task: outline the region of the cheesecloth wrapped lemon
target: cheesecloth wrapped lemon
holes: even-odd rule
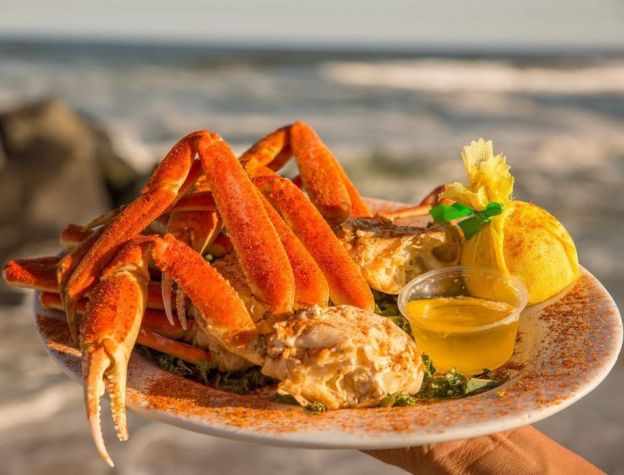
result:
[[[496,269],[516,276],[524,283],[528,290],[530,305],[544,301],[561,291],[575,280],[579,274],[577,252],[572,238],[560,222],[545,210],[533,204],[512,199],[514,179],[504,156],[494,155],[492,142],[480,139],[463,148],[462,157],[468,177],[468,186],[457,183],[447,185],[441,196],[478,210],[484,210],[489,202],[496,202],[503,205],[503,212],[483,225],[475,235],[463,242],[461,265],[483,266]]]

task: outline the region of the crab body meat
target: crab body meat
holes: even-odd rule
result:
[[[266,354],[262,370],[264,374],[280,380],[278,391],[292,395],[303,407],[318,401],[330,409],[375,406],[388,394],[399,392],[414,394],[420,389],[425,371],[415,341],[388,319],[355,307],[345,305],[335,307],[323,308],[315,306],[295,314],[289,318],[274,324],[274,332],[266,336]]]
[[[461,243],[459,235],[454,227],[434,225],[427,227],[397,225],[382,216],[372,218],[355,218],[347,220],[335,229],[336,234],[360,269],[369,286],[374,289],[384,293],[396,295],[410,280],[425,272],[454,265],[459,262]]]

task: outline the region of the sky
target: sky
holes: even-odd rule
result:
[[[555,48],[594,47],[624,48],[624,0],[376,0],[320,0],[310,1],[288,0],[172,0],[0,0],[0,35],[49,36],[91,38],[206,42],[215,41],[238,43],[341,45],[487,47],[502,48]]]

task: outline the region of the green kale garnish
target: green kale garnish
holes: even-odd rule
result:
[[[299,406],[298,402],[292,395],[288,394],[283,394],[277,393],[272,396],[272,400],[282,404],[295,405]],[[308,411],[318,413],[327,411],[328,409],[326,405],[322,403],[318,402],[314,402],[304,406],[304,409]]]
[[[193,370],[185,362],[180,359],[173,356],[162,353],[157,356],[156,362],[159,366],[168,371],[178,375],[187,377],[193,375]]]
[[[467,381],[466,377],[458,373],[454,369],[440,376],[426,374],[424,378],[420,391],[415,396],[424,399],[449,399],[463,397],[466,393],[466,389]]]
[[[328,409],[326,405],[322,403],[318,402],[314,402],[309,404],[304,408],[308,411],[318,413],[327,411]]]
[[[179,358],[150,349],[144,348],[147,354],[162,368],[172,373],[198,381],[215,388],[221,389],[241,394],[245,394],[266,386],[273,385],[278,382],[274,379],[266,376],[261,373],[260,367],[252,367],[248,369],[240,371],[228,371],[222,372],[218,370],[217,366],[210,362],[200,362],[196,364],[185,362]]]
[[[196,364],[199,378],[206,384],[210,383],[209,375],[217,368],[214,364],[210,362],[201,361]]]
[[[296,405],[300,405],[297,401],[293,396],[289,394],[285,394],[275,393],[272,397],[273,401],[281,404]]]
[[[457,372],[453,369],[442,375],[438,375],[431,359],[428,355],[423,354],[422,359],[425,366],[425,374],[421,390],[415,396],[426,399],[448,399],[465,397],[483,392],[496,387],[507,381],[507,377],[501,378],[491,374],[488,369],[484,369],[483,372],[475,377],[467,377]]]
[[[412,336],[410,325],[406,318],[401,315],[398,308],[396,295],[387,294],[373,290],[373,294],[376,305],[374,310],[377,314],[388,318],[400,328],[411,336]]]
[[[276,383],[275,379],[263,375],[259,367],[253,367],[243,371],[215,372],[215,377],[213,381],[213,385],[221,389],[225,389],[240,394],[245,394],[262,387]]]
[[[376,301],[375,313],[380,314],[378,315],[389,317],[393,316],[400,315],[397,304],[393,302]]]
[[[418,404],[419,398],[415,396],[410,396],[403,393],[393,393],[389,394],[383,398],[379,405],[381,407],[395,407],[414,406]]]
[[[272,396],[272,400],[282,404],[295,405],[299,406],[298,402],[292,395],[288,394],[283,394],[277,393]],[[308,411],[317,413],[329,410],[325,404],[318,402],[314,402],[304,406],[304,409]]]
[[[425,364],[426,376],[432,377],[436,372],[436,369],[431,359],[428,355],[424,354],[421,356],[424,366]]]
[[[403,393],[395,393],[389,394],[378,404],[383,407],[415,406],[419,401],[435,399],[456,399],[471,396],[495,388],[508,380],[507,376],[501,378],[491,374],[490,370],[484,369],[483,373],[475,377],[467,377],[457,372],[453,369],[443,374],[438,375],[430,357],[423,354],[422,359],[425,366],[425,373],[420,391],[414,395],[407,395]]]

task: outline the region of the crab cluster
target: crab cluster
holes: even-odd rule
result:
[[[175,145],[153,173],[136,200],[83,226],[69,225],[60,236],[65,249],[59,257],[12,260],[4,268],[4,279],[11,285],[40,289],[43,306],[64,311],[72,335],[82,351],[85,399],[91,431],[100,454],[112,465],[103,442],[99,418],[101,396],[108,391],[119,439],[128,439],[125,417],[125,387],[128,359],[136,342],[195,364],[208,361],[225,370],[259,366],[264,374],[280,380],[278,390],[292,395],[301,403],[320,402],[332,408],[375,405],[389,393],[401,391],[413,393],[419,390],[423,374],[422,362],[414,341],[393,323],[373,313],[376,304],[371,289],[393,294],[411,277],[430,268],[454,264],[458,258],[458,244],[450,228],[400,226],[373,214],[327,146],[308,125],[298,122],[270,133],[237,158],[224,140],[216,133],[205,131],[190,133]],[[300,174],[292,179],[280,176],[277,171],[294,155]],[[428,201],[394,215],[426,214],[432,199]]]

